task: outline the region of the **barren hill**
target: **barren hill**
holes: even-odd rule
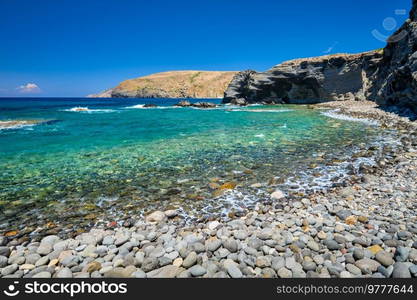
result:
[[[90,97],[120,97],[157,98],[223,98],[224,92],[234,76],[238,72],[228,71],[171,71],[169,72],[163,72],[124,81],[114,88],[105,91],[95,95],[90,95]]]

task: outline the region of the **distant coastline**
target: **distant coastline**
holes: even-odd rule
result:
[[[95,98],[175,98],[179,99],[183,98],[218,99],[223,98],[226,89],[233,78],[239,72],[233,71],[172,71],[170,72],[163,72],[124,81],[115,87],[96,94],[89,95],[86,97]]]

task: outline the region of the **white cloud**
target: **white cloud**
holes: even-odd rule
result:
[[[27,84],[19,86],[17,89],[20,93],[37,93],[41,92],[41,90],[37,84],[33,83],[27,83]]]

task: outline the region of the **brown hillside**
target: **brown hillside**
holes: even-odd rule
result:
[[[226,89],[233,77],[238,72],[214,71],[173,71],[169,72],[157,73],[151,75],[123,81],[119,85],[112,89],[97,95],[93,95],[93,97],[129,97],[152,98],[222,98]]]

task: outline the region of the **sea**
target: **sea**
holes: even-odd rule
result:
[[[21,224],[61,223],[67,226],[85,226],[101,222],[122,221],[128,218],[140,216],[152,210],[177,209],[184,220],[196,220],[213,216],[226,217],[249,209],[258,203],[270,200],[270,192],[278,188],[286,195],[312,193],[334,186],[361,164],[374,164],[373,157],[354,155],[372,146],[386,142],[387,136],[375,122],[339,116],[328,110],[320,110],[301,105],[278,105],[270,106],[254,105],[246,107],[223,105],[210,109],[175,107],[179,99],[25,98],[0,98],[0,225]],[[219,99],[194,99],[190,102],[207,101],[221,104]],[[154,104],[158,106],[147,108],[144,104]],[[11,126],[5,121],[17,121]]]

